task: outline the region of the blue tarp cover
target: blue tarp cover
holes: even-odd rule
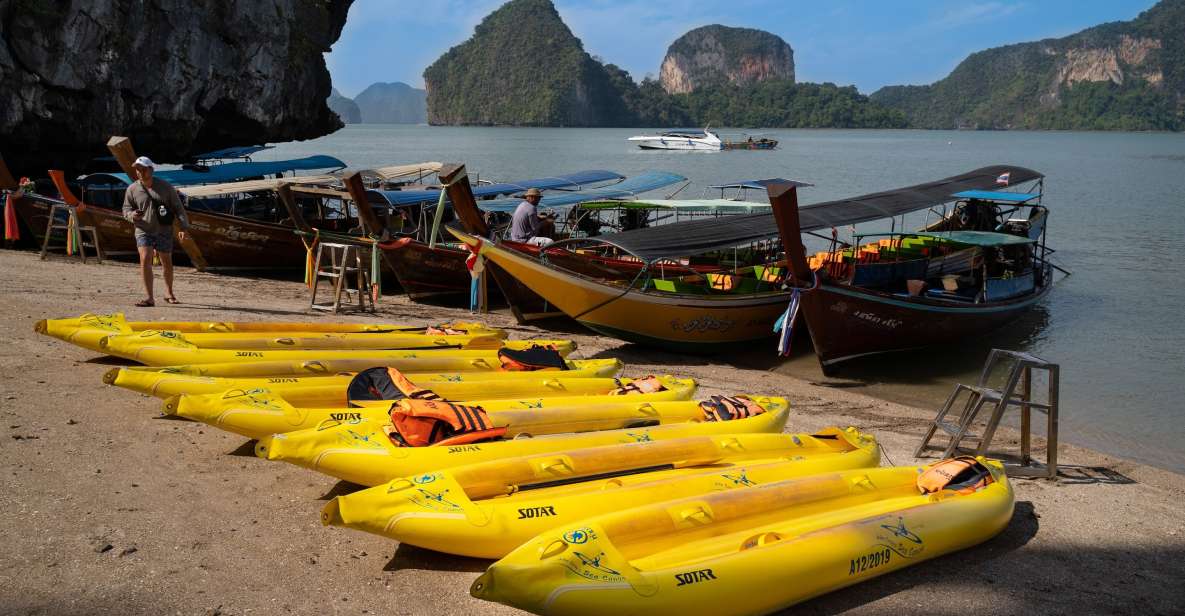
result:
[[[549,194],[544,196],[537,207],[542,209],[565,207],[588,201],[618,198],[626,198],[681,182],[686,181],[685,177],[673,173],[652,171],[628,178],[619,183],[606,187],[589,189],[574,193]],[[522,200],[519,199],[502,199],[477,203],[479,208],[486,211],[512,212]]]
[[[252,146],[239,146],[222,149],[193,156],[194,160],[230,159],[247,157],[260,151],[273,148],[274,146],[258,145]]]
[[[520,193],[532,188],[543,190],[581,190],[585,185],[623,179],[625,177],[613,171],[601,170],[587,170],[570,174],[509,182],[472,186],[472,192],[477,200]],[[371,201],[375,202],[374,195],[379,197],[378,203],[384,201],[393,206],[438,202],[440,190],[408,190],[396,191],[372,190],[367,193],[372,197]],[[478,205],[484,207],[480,200]]]
[[[157,171],[154,176],[165,180],[175,186],[184,186],[233,182],[268,175],[297,170],[341,169],[346,167],[345,162],[330,156],[318,155],[299,159],[274,161],[236,162],[209,166],[208,171],[194,171],[183,169]],[[129,186],[132,181],[125,173],[98,173],[89,175],[82,179],[83,185],[121,183]]]
[[[976,199],[1011,202],[1022,203],[1036,198],[1042,195],[1038,193],[1026,193],[980,190],[967,190],[953,194],[954,197],[966,199]]]
[[[737,189],[741,188],[752,189],[763,189],[770,184],[792,184],[799,187],[811,187],[815,185],[809,183],[779,178],[772,178],[770,179],[745,180],[728,183],[710,185],[709,188],[714,189]]]

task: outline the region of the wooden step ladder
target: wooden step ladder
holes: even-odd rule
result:
[[[315,265],[314,278],[311,291],[310,310],[319,310],[337,313],[343,306],[341,301],[344,294],[347,298],[347,306],[359,311],[373,312],[375,307],[371,293],[369,269],[364,267],[362,253],[367,248],[359,245],[322,242],[318,244]],[[319,304],[316,301],[319,285],[323,278],[332,282],[333,301]],[[355,278],[357,285],[350,285],[348,280],[352,274]]]
[[[1059,365],[1026,353],[993,348],[989,355],[976,386],[958,384],[938,413],[914,455],[920,458],[928,448],[943,449],[929,445],[939,430],[949,435],[949,442],[943,450],[942,458],[955,456],[965,440],[975,442],[974,455],[986,455],[996,431],[1009,407],[1018,407],[1020,411],[1021,434],[1020,449],[1020,464],[1007,464],[1007,474],[1014,476],[1057,478]],[[1034,410],[1047,415],[1047,461],[1043,463],[1033,460],[1031,453],[1031,414]],[[1033,400],[1033,370],[1046,371],[1047,389],[1044,403]],[[989,386],[990,377],[997,367],[1007,363],[1011,364],[1003,389],[994,389]],[[981,435],[970,433],[984,407],[992,410]],[[958,417],[953,422],[947,419],[964,392],[966,397]]]
[[[68,236],[61,248],[69,247],[69,234],[72,227],[78,231],[79,240],[77,248],[82,263],[87,263],[86,248],[90,247],[94,249],[98,263],[102,264],[104,255],[96,228],[90,225],[82,226],[76,207],[63,202],[53,202],[50,209],[40,254],[40,259],[45,260],[47,254],[51,247],[53,232],[61,229]],[[58,222],[58,212],[66,212],[67,222],[63,224]],[[90,233],[90,243],[86,242],[85,234]]]

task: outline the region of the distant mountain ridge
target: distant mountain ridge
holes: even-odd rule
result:
[[[361,123],[361,114],[358,106],[353,100],[343,96],[336,88],[331,88],[331,94],[327,100],[327,104],[331,110],[339,116],[343,123],[348,124],[354,124]]]
[[[403,82],[379,83],[371,85],[354,97],[354,102],[359,106],[362,123],[417,124],[427,122],[426,90],[415,88]]]
[[[920,128],[1185,130],[1185,0],[1162,0],[1132,21],[1106,23],[1066,37],[1005,46],[974,53],[957,66],[948,77],[928,86],[888,86],[870,95],[871,100],[904,113],[912,126]]]
[[[334,88],[327,102],[329,106],[346,124],[367,123],[408,124],[420,124],[427,121],[426,92],[401,82],[383,83],[379,82],[369,86],[353,99],[345,97]]]

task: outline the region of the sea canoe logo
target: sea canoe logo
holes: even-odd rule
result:
[[[426,509],[438,511],[456,511],[462,509],[459,505],[445,498],[449,491],[448,488],[439,492],[434,492],[417,486],[416,493],[409,498],[415,504]]]
[[[437,480],[438,476],[434,474],[423,474],[412,478],[413,483],[419,485],[423,485],[435,482]]]
[[[903,557],[911,558],[924,551],[924,541],[919,535],[909,529],[903,517],[897,516],[896,522],[881,524],[877,532],[877,537],[881,544]]]
[[[594,534],[592,530],[586,527],[566,532],[562,537],[565,542],[572,545],[578,545],[586,543],[591,538],[593,538]]]
[[[625,434],[635,442],[651,442],[652,440],[651,436],[649,432],[628,432]]]
[[[722,473],[720,476],[730,484],[724,487],[748,487],[756,485],[756,482],[748,478],[745,469],[740,469],[739,472],[733,473]]]

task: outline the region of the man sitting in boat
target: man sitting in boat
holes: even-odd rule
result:
[[[531,188],[525,193],[524,200],[516,207],[512,219],[508,238],[513,241],[529,243],[544,246],[550,244],[554,241],[550,236],[554,231],[554,214],[540,214],[536,208],[542,197],[541,191],[536,188]]]

